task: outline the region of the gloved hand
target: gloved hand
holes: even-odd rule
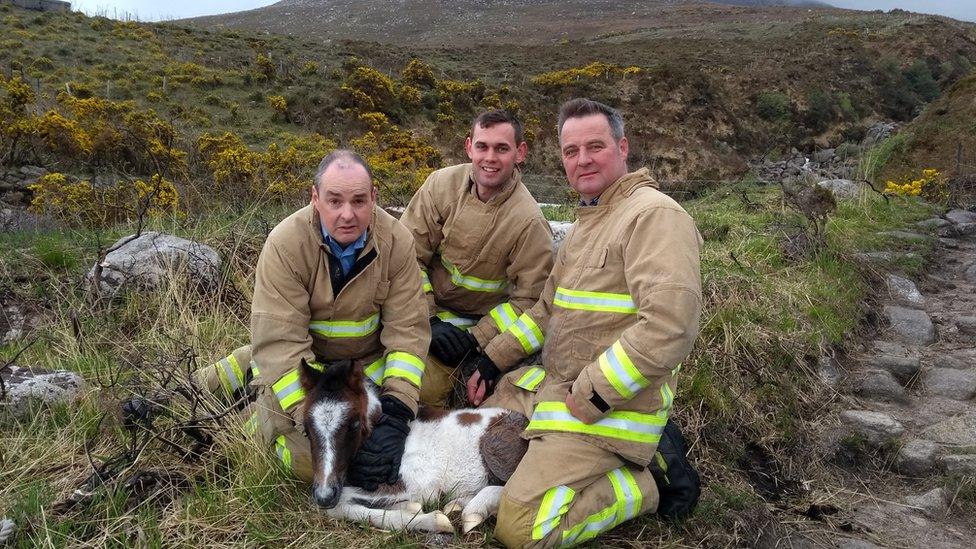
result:
[[[406,438],[409,433],[409,422],[414,419],[414,415],[408,407],[395,397],[387,395],[381,397],[382,415],[374,426],[370,435],[354,457],[349,470],[347,480],[350,485],[357,486],[369,491],[374,491],[381,483],[394,484],[399,478],[399,471]]]
[[[123,426],[127,429],[132,429],[138,426],[149,428],[153,421],[158,414],[159,408],[156,404],[140,396],[133,396],[123,401],[120,405],[123,423]]]
[[[462,330],[455,326],[436,317],[431,317],[430,322],[432,335],[430,349],[431,354],[447,367],[455,367],[470,353],[477,350],[477,340],[469,333]]]
[[[480,353],[466,363],[466,368],[472,368],[473,371],[466,384],[468,400],[475,406],[479,405],[492,393],[495,386],[502,373],[490,358],[482,353]]]

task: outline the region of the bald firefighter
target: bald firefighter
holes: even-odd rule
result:
[[[559,141],[567,180],[582,198],[577,221],[562,244],[540,300],[486,346],[467,385],[470,400],[479,404],[492,389],[494,393],[483,404],[521,411],[530,419],[524,435],[530,441],[528,451],[503,491],[495,534],[508,547],[547,547],[579,544],[658,507],[659,493],[648,466],[660,442],[674,397],[677,375],[697,336],[701,304],[699,257],[700,238],[692,218],[674,201],[658,191],[646,168],[629,174],[626,162],[629,147],[620,113],[608,106],[583,98],[564,103],[559,114]],[[541,365],[504,373],[526,356],[542,350]]]
[[[482,113],[473,122],[464,148],[472,163],[443,168],[431,174],[411,200],[400,220],[414,235],[417,259],[424,279],[432,336],[425,381],[421,391],[421,400],[426,403],[444,407],[460,373],[455,370],[466,356],[473,355],[497,334],[511,326],[522,312],[537,301],[552,267],[552,233],[536,201],[522,182],[518,164],[524,161],[527,150],[521,123],[507,111],[495,110]]]
[[[312,189],[311,204],[290,215],[271,231],[258,260],[251,316],[251,345],[240,348],[200,375],[210,389],[239,395],[247,383],[256,388],[257,398],[247,413],[249,429],[275,450],[284,465],[299,479],[312,480],[310,445],[303,432],[300,402],[304,397],[297,370],[303,358],[315,366],[329,360],[356,359],[363,364],[365,375],[381,387],[382,416],[351,465],[348,482],[369,489],[396,481],[409,423],[416,414],[430,336],[427,308],[410,232],[399,222],[376,205],[376,192],[368,164],[353,151],[338,150],[321,160]]]

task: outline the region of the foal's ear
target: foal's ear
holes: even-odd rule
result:
[[[349,360],[347,366],[349,369],[346,379],[349,387],[357,392],[363,391],[363,361],[359,360]]]
[[[322,376],[323,370],[309,364],[304,357],[303,359],[302,357],[300,367],[300,381],[302,386],[305,391],[309,391],[317,385]]]

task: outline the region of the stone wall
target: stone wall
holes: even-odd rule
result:
[[[32,194],[28,187],[33,184],[42,176],[47,173],[46,169],[35,166],[23,166],[5,171],[0,170],[0,202],[4,202],[12,206],[22,206],[27,207],[30,203]]]
[[[63,12],[67,12],[71,10],[71,6],[70,2],[58,0],[12,0],[12,3],[17,6],[28,9],[40,11]]]

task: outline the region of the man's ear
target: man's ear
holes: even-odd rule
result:
[[[623,136],[618,143],[618,146],[624,158],[626,159],[628,155],[629,149],[629,144],[628,140],[626,136]]]
[[[466,138],[465,143],[465,151],[469,159],[473,159],[472,156],[472,141],[470,136]]]
[[[300,382],[303,389],[307,392],[311,391],[319,382],[321,378],[323,370],[309,364],[304,357],[301,359],[300,370]]]
[[[527,155],[527,143],[523,141],[517,146],[516,151],[516,164],[520,164],[524,162]]]

